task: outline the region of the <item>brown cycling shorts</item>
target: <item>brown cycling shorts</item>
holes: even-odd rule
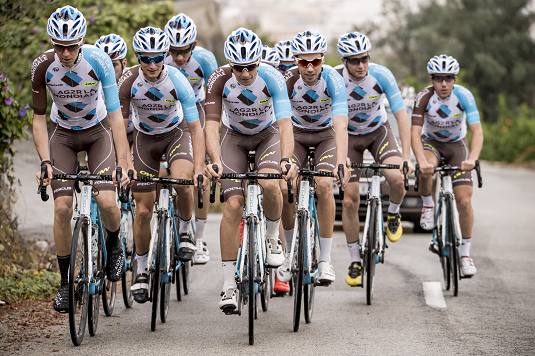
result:
[[[300,128],[294,126],[293,130],[294,138],[294,151],[292,161],[300,168],[307,166],[307,155],[309,147],[315,147],[315,170],[322,170],[333,171],[336,166],[336,155],[335,136],[334,129],[331,127],[319,130],[312,130]]]
[[[221,126],[220,145],[220,151],[221,161],[223,168],[222,173],[244,173],[248,171],[248,151],[256,151],[255,160],[255,166],[258,171],[268,168],[273,169],[281,174],[280,163],[281,156],[280,145],[280,137],[277,124],[275,123],[257,134],[251,135],[245,135],[223,125]],[[243,186],[241,181],[225,179],[221,179],[221,188],[224,194],[225,201],[232,196],[237,195],[243,195]]]
[[[109,119],[107,116],[106,118],[92,127],[82,130],[78,130],[66,129],[50,121],[49,142],[49,147],[51,160],[53,164],[53,174],[75,174],[77,170],[77,166],[78,162],[77,153],[81,151],[86,151],[88,158],[88,168],[92,174],[100,174],[111,175],[116,167],[116,157]],[[54,199],[63,196],[72,196],[73,191],[74,181],[70,180],[52,180],[51,186],[52,188]],[[109,181],[94,181],[94,188],[99,191],[113,191],[115,188],[113,182]]]
[[[152,135],[146,134],[134,128],[134,146],[133,151],[134,167],[139,175],[154,177],[159,177],[160,162],[163,154],[167,159],[168,167],[171,167],[171,163],[176,160],[186,160],[193,163],[191,134],[184,119],[177,127],[167,133]],[[152,192],[156,190],[156,183],[136,182],[133,185],[132,190],[135,192]]]
[[[368,149],[376,162],[381,163],[386,159],[390,157],[402,157],[401,151],[397,141],[388,122],[386,123],[371,133],[363,135],[353,135],[349,134],[348,155],[351,163],[362,163],[364,151]],[[352,168],[350,182],[359,182],[361,174],[361,169],[356,169]]]
[[[466,138],[455,142],[440,142],[432,139],[422,138],[423,149],[430,151],[436,156],[438,163],[444,156],[445,163],[454,166],[460,166],[462,162],[467,159],[469,155],[469,151]],[[473,186],[472,171],[455,171],[452,177],[452,187],[463,185]]]

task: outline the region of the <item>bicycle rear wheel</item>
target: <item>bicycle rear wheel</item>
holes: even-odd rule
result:
[[[447,220],[447,243],[449,247],[449,269],[451,281],[452,291],[454,296],[458,296],[458,284],[459,280],[458,257],[457,240],[454,225],[454,220],[453,205],[452,196],[446,196]]]
[[[377,214],[377,201],[373,200],[372,199],[370,209],[370,215],[368,231],[368,235],[366,240],[367,246],[365,266],[366,270],[366,276],[365,280],[366,286],[366,297],[367,305],[371,305],[373,297],[374,278],[376,261],[376,257],[377,249],[376,251],[377,240],[376,235],[377,231],[377,224],[376,220]]]
[[[184,294],[187,295],[189,294],[189,278],[190,262],[186,262],[182,264],[181,270],[182,281]]]
[[[127,217],[121,221],[121,234],[125,257],[125,272],[122,276],[121,283],[123,300],[126,308],[131,308],[133,304],[133,296],[130,289],[134,282],[134,277],[137,270],[137,261],[135,257],[135,242],[133,236],[133,212],[128,211]],[[132,203],[132,209],[134,209],[134,205]]]
[[[100,286],[102,293],[102,305],[106,316],[110,316],[113,314],[116,298],[117,282],[112,282],[108,280],[107,275],[101,282]],[[105,266],[105,259],[102,251],[102,257],[103,266]],[[101,254],[99,250],[99,257]]]
[[[95,284],[95,294],[93,295],[89,294],[88,317],[88,329],[90,336],[94,336],[96,333],[98,325],[100,298],[102,291],[105,287],[106,280],[105,275],[105,259],[103,251],[101,232],[97,224],[95,230],[97,241],[97,257],[93,264],[93,280]]]
[[[151,286],[150,284],[151,292],[152,309],[151,320],[151,330],[154,331],[156,330],[156,323],[158,311],[158,298],[161,285],[161,259],[163,251],[163,245],[165,230],[165,219],[163,215],[159,213],[158,218],[158,232],[156,244],[156,248],[153,268],[151,268]]]
[[[298,216],[298,226],[299,228],[297,244],[297,256],[294,256],[294,261],[296,261],[297,273],[293,277],[294,291],[293,289],[294,297],[293,328],[294,332],[299,331],[300,316],[303,292],[304,265],[306,242],[306,219],[303,213]]]
[[[314,304],[315,286],[315,277],[311,277],[311,284],[304,284],[304,315],[306,323],[310,323],[312,319],[313,309]],[[319,243],[319,239],[318,232],[316,228],[315,221],[313,221],[311,228],[313,228],[314,234],[313,232],[311,247],[311,266],[309,266],[309,272],[311,275],[317,270],[318,266],[318,260],[319,256],[318,254],[317,247]]]
[[[88,242],[87,233],[87,222],[80,218],[76,222],[73,234],[71,250],[69,273],[69,327],[71,339],[75,346],[79,346],[83,339],[87,321],[89,298],[89,287],[87,282],[88,260],[86,256],[84,248]]]
[[[261,286],[261,290],[260,294],[262,310],[265,312],[268,310],[269,302],[269,300],[271,296],[272,287],[271,282],[271,277],[270,277],[272,270],[271,271],[266,269],[264,273],[264,280]]]
[[[255,317],[256,305],[255,280],[255,228],[254,223],[252,218],[248,217],[247,219],[248,233],[248,245],[247,268],[248,274],[247,279],[248,287],[248,291],[249,331],[249,344],[252,345],[254,344],[254,321]]]

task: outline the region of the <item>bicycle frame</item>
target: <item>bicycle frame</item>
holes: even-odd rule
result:
[[[459,243],[459,239],[462,235],[460,227],[458,210],[455,201],[455,196],[453,190],[451,176],[446,172],[439,172],[439,178],[436,182],[437,186],[435,190],[439,191],[438,207],[435,218],[435,226],[438,226],[439,219],[442,219],[441,224],[443,239],[446,235],[446,226],[445,215],[441,214],[445,206],[445,200],[446,196],[451,196],[452,203],[453,217],[454,228],[455,230],[456,241],[448,241],[451,243],[455,243],[458,247]],[[433,241],[437,244],[437,229],[433,229]],[[450,256],[449,248],[442,251],[445,256]],[[445,246],[446,241],[443,242]]]
[[[370,224],[370,215],[371,203],[374,199],[377,203],[377,210],[376,221],[371,223],[376,223],[376,230],[378,233],[378,241],[379,245],[378,247],[376,263],[380,262],[384,263],[384,254],[385,248],[383,216],[381,194],[381,184],[380,180],[381,178],[377,171],[374,171],[374,174],[371,178],[371,185],[368,191],[367,202],[367,210],[364,229],[360,245],[360,253],[363,257],[366,253],[366,246]]]

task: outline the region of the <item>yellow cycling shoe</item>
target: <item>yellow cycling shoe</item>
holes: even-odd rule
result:
[[[348,274],[345,279],[346,283],[353,287],[362,285],[361,284],[362,270],[361,263],[359,262],[352,262],[350,266],[349,265],[349,270]]]
[[[388,238],[391,242],[396,242],[401,238],[403,231],[403,229],[401,225],[401,217],[399,213],[395,214],[389,213],[387,215],[387,229],[386,233]]]

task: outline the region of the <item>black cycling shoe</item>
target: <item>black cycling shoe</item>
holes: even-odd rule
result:
[[[136,302],[141,304],[145,303],[148,299],[148,275],[144,273],[140,274],[137,274],[136,276],[134,285],[131,286],[131,292]]]
[[[118,241],[113,247],[107,247],[107,260],[106,273],[108,280],[112,282],[116,282],[120,280],[124,271],[124,253],[121,245]]]
[[[196,247],[195,243],[191,234],[192,233],[181,233],[179,240],[179,252],[178,256],[180,261],[185,262],[189,262],[193,258]]]
[[[53,303],[53,307],[57,312],[62,313],[68,313],[69,309],[69,285],[65,284],[58,289],[55,299]]]

